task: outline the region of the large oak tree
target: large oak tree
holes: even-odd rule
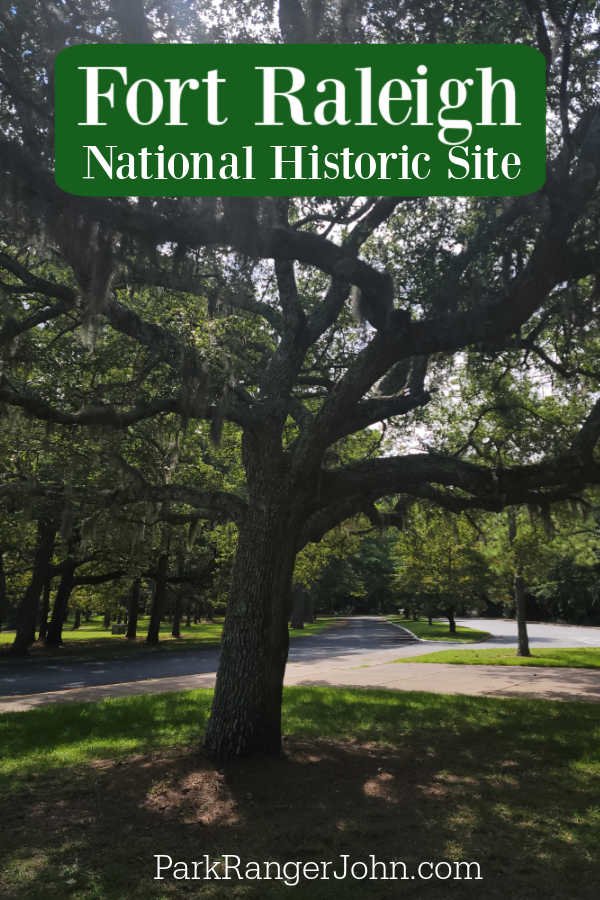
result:
[[[213,9],[196,2],[89,0],[81,3],[14,0],[3,13],[0,52],[0,167],[5,191],[0,258],[7,312],[0,326],[2,361],[0,400],[65,429],[99,427],[124,431],[149,418],[174,415],[189,426],[208,421],[217,441],[224,421],[240,430],[245,483],[239,490],[211,490],[183,483],[152,485],[134,478],[120,500],[147,494],[193,512],[232,518],[238,525],[239,538],[207,746],[217,757],[281,750],[280,707],[287,652],[290,586],[296,553],[344,519],[362,512],[377,520],[376,502],[383,496],[423,496],[451,509],[549,503],[600,481],[596,446],[600,431],[600,402],[589,407],[558,450],[500,467],[464,452],[418,451],[409,436],[435,392],[442,395],[454,359],[510,356],[516,368],[535,357],[540,370],[562,367],[566,377],[597,385],[598,372],[579,364],[570,370],[564,328],[594,348],[598,295],[592,284],[600,271],[599,222],[600,126],[598,82],[598,23],[593,4],[502,0],[484,13],[477,2],[280,2],[278,27],[272,2],[226,2]],[[185,40],[388,41],[508,41],[537,45],[546,56],[549,80],[549,154],[547,183],[536,195],[504,200],[365,198],[353,200],[114,200],[68,197],[54,186],[52,174],[52,59],[67,44],[103,41]],[[16,348],[23,344],[51,356],[50,333],[75,324],[102,343],[108,333],[121,335],[131,359],[145,362],[134,397],[98,396],[97,388],[76,402],[61,387],[61,373],[27,380]],[[395,428],[397,452],[351,460],[342,450],[350,436],[381,423]],[[157,301],[165,310],[176,297],[179,316],[154,315]],[[350,310],[352,293],[365,323],[358,326]],[[19,489],[5,477],[4,492]],[[548,330],[558,317],[565,327]]]

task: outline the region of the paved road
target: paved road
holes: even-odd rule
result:
[[[168,677],[176,677],[216,672],[219,652],[215,647],[199,651],[168,652],[163,655],[158,653],[136,659],[127,658],[102,661],[69,660],[44,663],[24,661],[0,666],[0,696],[45,692]],[[365,617],[358,619],[351,619],[322,633],[292,638],[289,657],[290,662],[316,662],[324,660],[334,660],[339,657],[389,649],[400,650],[407,642],[404,632],[375,617]],[[413,648],[422,646],[408,641]]]
[[[600,699],[600,673],[581,670],[554,671],[443,666],[429,664],[389,666],[394,659],[413,656],[458,645],[444,642],[422,642],[410,640],[403,630],[375,617],[358,617],[317,635],[293,638],[285,683],[359,685],[448,692],[514,695],[535,693],[565,699],[573,694],[588,695],[590,699]],[[218,649],[133,659],[22,664],[0,667],[0,710],[27,708],[43,702],[72,699],[96,699],[106,696],[212,686],[218,662]],[[600,629],[531,624],[530,629],[532,646],[600,646]],[[514,622],[478,619],[460,622],[495,633],[492,639],[478,643],[477,647],[516,646]]]
[[[582,647],[591,646],[600,647],[600,627],[592,627],[537,623],[528,623],[529,644],[533,647]],[[479,647],[496,646],[516,646],[516,624],[514,620],[482,619],[457,619],[458,624],[489,632],[493,635],[493,639],[477,645]]]

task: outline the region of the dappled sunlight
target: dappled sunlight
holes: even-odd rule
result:
[[[198,691],[174,694],[139,696],[86,704],[73,704],[42,707],[26,713],[10,713],[0,717],[0,743],[5,747],[0,762],[0,780],[11,776],[18,771],[22,776],[83,762],[92,764],[99,759],[129,756],[133,753],[180,743],[189,743],[199,739],[208,717],[212,692]]]
[[[29,756],[28,739],[40,725],[40,712],[13,717],[18,743],[28,766],[26,799],[22,807],[6,802],[6,860],[15,860],[24,842],[36,867],[19,866],[17,900],[43,896],[48,883],[56,885],[55,897],[68,879],[74,879],[74,888],[94,884],[97,896],[117,900],[155,896],[150,878],[153,852],[168,853],[175,859],[197,859],[199,854],[241,853],[248,859],[335,859],[345,852],[358,859],[375,850],[379,858],[404,858],[409,866],[422,859],[473,859],[482,862],[489,900],[503,900],[507,873],[518,871],[523,887],[519,900],[539,895],[569,897],[572,870],[581,873],[591,887],[598,866],[595,837],[598,826],[597,778],[600,723],[594,705],[556,704],[417,694],[295,688],[284,692],[285,757],[268,759],[254,758],[216,766],[199,751],[201,727],[207,713],[211,693],[132,698],[124,704],[55,708],[61,724],[47,739],[56,741],[56,751],[74,762],[61,764]],[[102,758],[89,758],[100,725],[113,742]],[[278,900],[277,886],[264,885],[248,899]],[[365,900],[361,885],[344,885],[344,894],[352,900]],[[124,751],[127,721],[137,734],[133,753]],[[462,887],[456,896],[481,900],[475,887]],[[434,900],[448,900],[441,884],[426,894]],[[102,852],[110,854],[110,867],[101,866]],[[421,896],[407,885],[406,896],[418,900]],[[142,741],[142,725],[154,734]],[[6,778],[6,791],[13,789],[14,778]],[[113,891],[115,872],[122,893]],[[384,890],[371,896],[390,900]],[[236,894],[215,893],[219,900]],[[580,900],[594,895],[579,891]]]
[[[367,780],[363,786],[363,791],[366,797],[383,800],[389,803],[396,803],[400,801],[397,795],[394,777],[390,772],[383,772]]]
[[[148,811],[157,813],[168,819],[177,819],[186,824],[197,824],[209,826],[230,826],[239,824],[241,820],[238,811],[237,803],[228,786],[224,775],[207,766],[201,769],[194,769],[177,780],[161,782],[152,785],[144,798],[143,805]]]
[[[55,774],[47,784],[48,798],[33,804],[19,824],[38,865],[19,872],[23,890],[17,897],[30,896],[56,872],[65,872],[73,856],[79,863],[68,873],[76,885],[97,882],[100,896],[113,897],[108,878],[94,860],[93,847],[110,846],[112,864],[122,873],[132,867],[129,843],[134,839],[136,864],[128,897],[151,896],[149,874],[153,852],[169,853],[175,859],[194,859],[206,851],[212,858],[242,850],[246,858],[311,858],[318,846],[326,847],[326,857],[336,859],[341,852],[359,858],[376,849],[380,858],[403,858],[411,865],[423,858],[480,859],[491,887],[486,896],[501,899],[501,874],[509,863],[530,872],[525,883],[533,889],[534,883],[553,884],[567,897],[565,868],[592,866],[593,858],[580,833],[589,827],[589,803],[579,804],[577,789],[568,804],[577,813],[557,827],[553,797],[538,810],[533,809],[527,784],[531,771],[518,778],[526,793],[516,805],[513,787],[509,801],[504,783],[466,772],[454,739],[443,737],[438,761],[422,757],[417,740],[414,749],[419,761],[373,744],[288,739],[287,758],[268,762],[247,759],[221,768],[194,754],[159,753],[129,761],[106,762],[95,768],[95,788],[82,779],[61,798],[69,773]],[[365,895],[354,885],[344,885],[345,895],[360,900]],[[491,750],[483,768],[503,765]],[[479,898],[478,892],[465,887],[458,896]],[[447,896],[438,886],[427,895],[442,900]],[[280,896],[270,885],[259,896],[267,898]],[[42,852],[47,865],[38,864]],[[407,892],[415,900],[420,894]]]

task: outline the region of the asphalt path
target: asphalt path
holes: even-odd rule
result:
[[[600,627],[593,627],[538,623],[528,623],[528,632],[530,645],[537,648],[584,647],[600,647]],[[482,619],[457,619],[457,624],[492,633],[493,638],[489,641],[477,643],[477,648],[502,646],[509,647],[517,646],[517,628],[515,620]]]
[[[0,665],[0,696],[5,696],[74,689],[95,685],[114,684],[167,677],[214,673],[218,667],[219,651],[216,647],[203,650],[149,654],[141,658],[113,658],[107,661],[70,659],[62,663],[59,659],[47,662],[26,661]],[[356,654],[364,654],[375,650],[400,649],[408,643],[418,647],[399,629],[376,617],[362,617],[357,619],[348,619],[320,633],[292,638],[290,644],[289,662],[316,662]]]
[[[492,638],[474,645],[411,640],[405,631],[376,617],[364,616],[344,620],[341,624],[317,634],[293,638],[290,645],[289,663],[316,666],[324,672],[328,666],[333,670],[350,660],[354,666],[369,665],[376,661],[385,662],[401,656],[413,656],[442,649],[473,646],[479,647],[516,647],[516,625],[514,621],[483,619],[460,619],[459,623],[492,633]],[[23,662],[0,665],[0,697],[70,690],[101,685],[112,685],[155,679],[211,674],[217,670],[219,651],[215,647],[204,650],[150,654],[141,658],[114,658],[110,660],[80,660],[37,662]],[[579,647],[600,646],[600,628],[538,624],[532,623],[529,627],[531,646],[536,647]]]

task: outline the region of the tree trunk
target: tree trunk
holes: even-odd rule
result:
[[[456,624],[453,610],[446,611],[446,615],[449,621],[449,634],[456,634]]]
[[[514,596],[518,635],[518,643],[517,656],[529,657],[530,655],[527,627],[527,617],[526,604],[525,581],[523,575],[523,565],[522,560],[517,552],[515,556],[516,560],[514,583]],[[517,537],[517,515],[514,507],[507,510],[509,544],[513,547]]]
[[[300,583],[295,583],[292,588],[292,608],[290,624],[292,629],[303,629],[305,618],[305,587]]]
[[[159,642],[160,625],[163,615],[166,598],[167,577],[168,569],[168,556],[165,552],[159,557],[155,579],[153,597],[146,643],[156,646]]]
[[[63,564],[62,575],[56,595],[51,620],[48,626],[45,642],[47,646],[59,646],[62,642],[62,630],[66,615],[68,603],[74,586],[75,571],[77,566],[76,560],[72,558],[68,558]]]
[[[74,622],[71,630],[79,630],[81,623],[81,610],[79,606],[75,608],[74,617]]]
[[[289,643],[288,623],[291,583],[296,551],[297,528],[291,526],[289,503],[280,501],[276,505],[269,501],[268,491],[271,486],[265,477],[255,502],[251,502],[245,521],[240,524],[237,553],[233,571],[231,592],[223,632],[221,656],[205,747],[212,756],[221,759],[258,753],[277,755],[281,753],[281,707],[284,675]]]
[[[44,584],[41,607],[39,617],[39,630],[38,637],[39,641],[44,641],[46,637],[48,628],[48,621],[50,606],[50,598],[52,586],[52,578],[50,575],[46,580]]]
[[[307,590],[305,596],[304,613],[305,621],[311,623],[315,623],[316,619],[314,611],[314,598],[310,590]]]
[[[139,610],[139,603],[141,583],[141,579],[137,578],[133,580],[130,590],[128,601],[128,625],[126,637],[129,640],[135,641],[137,637],[137,626]]]
[[[110,629],[111,625],[111,612],[110,610],[106,610],[104,616],[103,625],[103,629],[106,630]]]
[[[179,591],[176,591],[174,601],[174,610],[173,614],[172,631],[171,630],[172,637],[179,639],[181,636],[181,630],[180,626],[181,620],[181,596]]]
[[[46,581],[49,576],[49,569],[53,553],[56,530],[56,525],[52,520],[45,518],[38,521],[36,546],[31,581],[22,599],[17,613],[16,632],[15,638],[10,651],[13,655],[25,655],[31,645],[35,640],[35,630],[40,596]]]
[[[0,549],[0,632],[2,629],[2,625],[5,619],[7,608],[6,579],[3,558],[3,553]]]
[[[526,595],[525,582],[521,573],[517,572],[515,576],[514,585],[514,592],[518,633],[518,648],[517,655],[523,657],[531,657],[529,646],[527,624]]]

